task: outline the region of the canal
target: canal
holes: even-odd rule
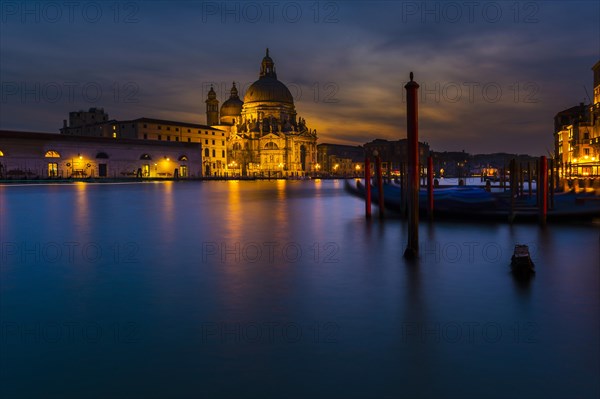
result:
[[[416,264],[406,263],[402,257],[407,241],[405,221],[395,217],[365,223],[363,203],[345,193],[342,180],[189,182],[0,186],[0,396],[8,398],[107,398],[111,397],[178,398],[509,398],[597,398],[600,394],[600,234],[597,224],[549,225],[545,230],[534,224],[450,223],[420,224],[421,257]],[[510,272],[510,259],[515,243],[528,243],[538,273],[530,280],[515,279]]]

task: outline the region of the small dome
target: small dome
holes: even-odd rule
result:
[[[223,103],[221,107],[220,114],[221,112],[221,117],[226,116],[237,116],[241,115],[242,107],[244,103],[242,101],[239,97],[237,89],[234,82],[230,93],[230,98]]]

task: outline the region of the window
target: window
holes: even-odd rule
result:
[[[159,140],[163,139],[162,138],[161,135],[158,135],[157,138]]]
[[[168,126],[166,130],[170,131],[171,130],[169,126]]]
[[[45,157],[48,158],[60,158],[60,154],[56,151],[52,150],[48,150],[45,154]]]
[[[188,159],[186,155],[182,155],[177,159],[180,161],[188,161]]]
[[[589,138],[589,133],[584,133],[584,137],[582,137],[586,140],[590,139]]]
[[[199,134],[201,134],[201,131],[199,130],[196,132]]]
[[[50,177],[54,177],[58,176],[58,163],[54,162],[50,162],[49,164],[48,162],[48,176]]]
[[[207,157],[209,157],[209,150],[207,147],[204,152],[204,156]]]
[[[212,133],[213,137],[215,134],[214,130]]]
[[[208,131],[205,131],[205,134],[208,135]]]
[[[216,156],[216,152],[214,148],[212,151],[212,156],[215,157]]]
[[[208,141],[206,138],[205,143],[207,145],[208,145]]]
[[[117,137],[117,133],[115,132],[113,132],[112,137],[115,138]]]
[[[224,133],[221,133],[222,136],[224,136]]]
[[[225,150],[222,150],[222,155],[220,156],[224,158],[225,156]]]
[[[590,149],[589,148],[585,148],[584,151],[584,155],[585,155],[589,156],[590,152]]]
[[[233,151],[239,151],[241,150],[241,146],[240,143],[234,143],[233,148],[232,146]]]
[[[161,126],[159,125],[157,126],[158,130],[161,130]]]
[[[179,128],[176,128],[175,131],[178,132],[179,132]]]
[[[175,141],[179,142],[177,141],[179,141],[179,137],[176,136]]]
[[[171,136],[167,135],[166,137],[167,141],[171,141]]]
[[[225,141],[222,141],[222,145],[224,146],[225,145]]]
[[[143,137],[145,139],[147,139],[147,134],[144,134]]]
[[[191,131],[191,129],[187,129],[187,132],[190,133]]]
[[[143,128],[147,128],[147,124],[145,124],[144,123]]]
[[[188,144],[190,141],[191,143],[191,139],[189,136],[187,139]]]
[[[278,149],[278,146],[273,142],[268,142],[265,146],[264,148],[268,150],[274,150]]]
[[[3,157],[4,155],[4,154],[1,150],[0,152],[0,157]]]
[[[180,168],[180,177],[188,177],[188,169],[186,165],[181,165]]]
[[[215,140],[212,140],[212,145],[215,145]]]

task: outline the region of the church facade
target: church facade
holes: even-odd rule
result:
[[[305,120],[297,116],[293,98],[288,88],[278,80],[274,63],[267,50],[261,64],[259,79],[250,86],[241,101],[235,82],[231,88],[230,96],[220,107],[215,91],[211,86],[206,102],[207,125],[228,132],[227,147],[227,168],[230,175],[265,177],[299,177],[311,175],[317,170],[317,130],[309,128]]]

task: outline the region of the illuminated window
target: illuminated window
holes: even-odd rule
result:
[[[48,162],[48,176],[50,177],[54,177],[58,176],[58,163],[54,162],[50,162],[49,164]]]
[[[265,145],[265,149],[271,150],[275,150],[279,148],[278,147],[274,142],[269,142]]]
[[[113,132],[112,137],[115,138],[117,137],[117,133],[115,132]]]
[[[3,157],[4,155],[4,154],[0,149],[0,157]]]
[[[180,161],[188,161],[188,157],[186,155],[182,155],[177,159]]]
[[[180,168],[180,176],[183,177],[188,177],[188,169],[186,165],[181,165]]]
[[[52,150],[50,150],[46,152],[45,157],[48,158],[60,158],[60,154],[56,151]]]

